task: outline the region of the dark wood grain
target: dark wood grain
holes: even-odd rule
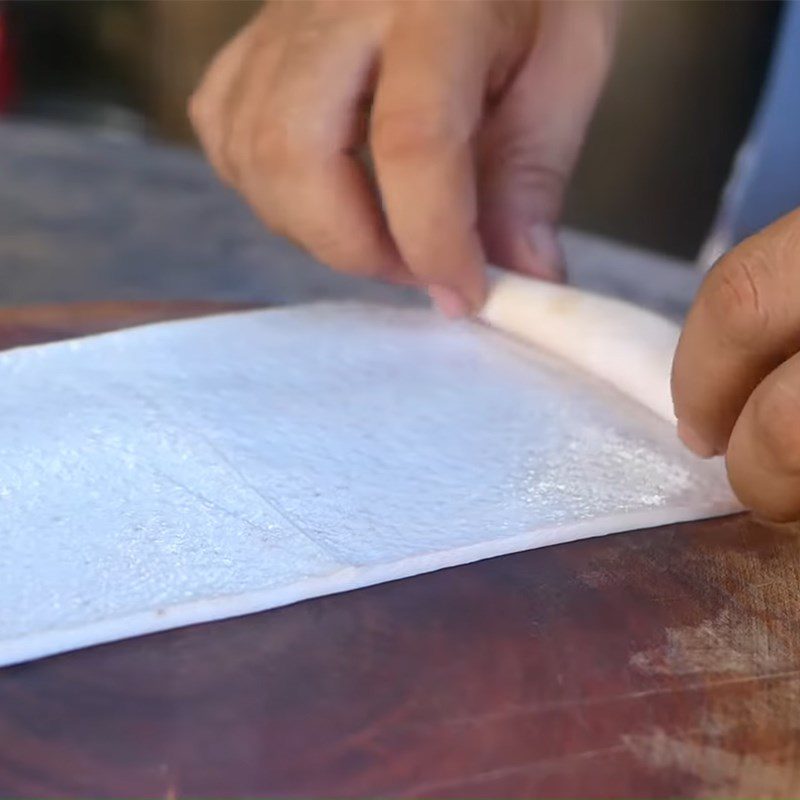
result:
[[[228,621],[197,626],[84,650],[0,671],[0,796],[238,797],[253,796],[356,797],[795,797],[800,795],[800,541],[792,528],[771,527],[744,516],[590,540],[513,555]],[[13,344],[144,321],[144,317],[180,317],[211,308],[167,304],[158,308],[126,305],[0,313],[0,344]]]

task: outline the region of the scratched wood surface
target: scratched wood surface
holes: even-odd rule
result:
[[[800,540],[795,531],[739,516],[544,548],[223,622],[202,625],[84,650],[0,671],[0,795],[20,797],[66,796],[321,797],[798,797],[800,793]],[[127,304],[0,310],[0,348],[225,308],[210,304]]]

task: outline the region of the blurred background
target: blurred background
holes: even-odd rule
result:
[[[619,55],[569,198],[566,221],[575,227],[684,258],[695,258],[710,226],[735,154],[745,135],[765,76],[782,3],[759,0],[704,2],[697,0],[653,0],[624,3]],[[193,146],[185,114],[185,101],[213,53],[259,6],[249,0],[56,0],[22,1],[2,3],[0,38],[0,114],[100,127],[127,135],[159,138]]]

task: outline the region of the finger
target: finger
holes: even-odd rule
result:
[[[250,39],[248,49],[241,64],[237,78],[232,82],[225,97],[221,113],[223,131],[220,146],[220,157],[230,181],[241,193],[243,179],[252,169],[252,145],[255,133],[264,115],[264,107],[278,81],[277,74],[281,65],[291,52],[292,34],[296,25],[295,6],[280,2],[274,2],[267,5],[262,12]]]
[[[733,429],[727,454],[728,471],[732,486],[744,504],[771,519],[785,521],[800,518],[800,353],[782,364],[765,378],[751,395]]]
[[[257,20],[253,20],[234,37],[220,52],[208,67],[199,85],[190,98],[188,105],[188,114],[194,130],[206,155],[214,168],[224,181],[231,183],[234,177],[223,151],[225,136],[228,100],[241,76],[241,71],[249,56],[252,48]]]
[[[431,287],[451,316],[478,310],[485,297],[485,259],[476,226],[477,216],[473,145],[473,136],[482,112],[488,57],[478,28],[470,17],[474,4],[412,4],[390,34],[381,58],[381,68],[371,122],[370,142],[376,174],[390,230],[405,263],[423,285]]]
[[[241,143],[237,149],[248,151],[248,166],[240,172],[240,185],[249,201],[265,222],[299,243],[321,262],[346,273],[399,280],[409,277],[394,246],[365,170],[356,153],[364,138],[363,107],[370,88],[377,51],[379,18],[364,14],[355,21],[327,19],[325,25],[307,19],[288,44],[271,86],[258,101],[251,104],[259,110],[259,118],[253,123],[248,144]]]
[[[682,437],[689,447],[704,456],[724,452],[733,427],[747,399],[761,380],[800,346],[800,282],[797,275],[800,262],[800,211],[795,211],[736,247],[716,264],[703,283],[685,324],[676,353],[672,378],[673,399]]]
[[[611,59],[616,22],[616,7],[606,2],[542,2],[535,46],[489,116],[480,144],[480,228],[490,261],[540,278],[555,279],[563,278],[563,259],[555,231],[561,212],[565,188],[575,165],[590,120],[605,81]]]

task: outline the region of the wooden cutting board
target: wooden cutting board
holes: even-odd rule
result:
[[[240,618],[124,641],[0,670],[0,795],[20,797],[88,796],[521,797],[788,797],[800,795],[800,538],[795,527],[764,525],[745,515],[588,540],[521,553]],[[107,303],[0,310],[0,349],[240,307],[214,303]],[[2,551],[2,506],[0,500],[0,558]]]

